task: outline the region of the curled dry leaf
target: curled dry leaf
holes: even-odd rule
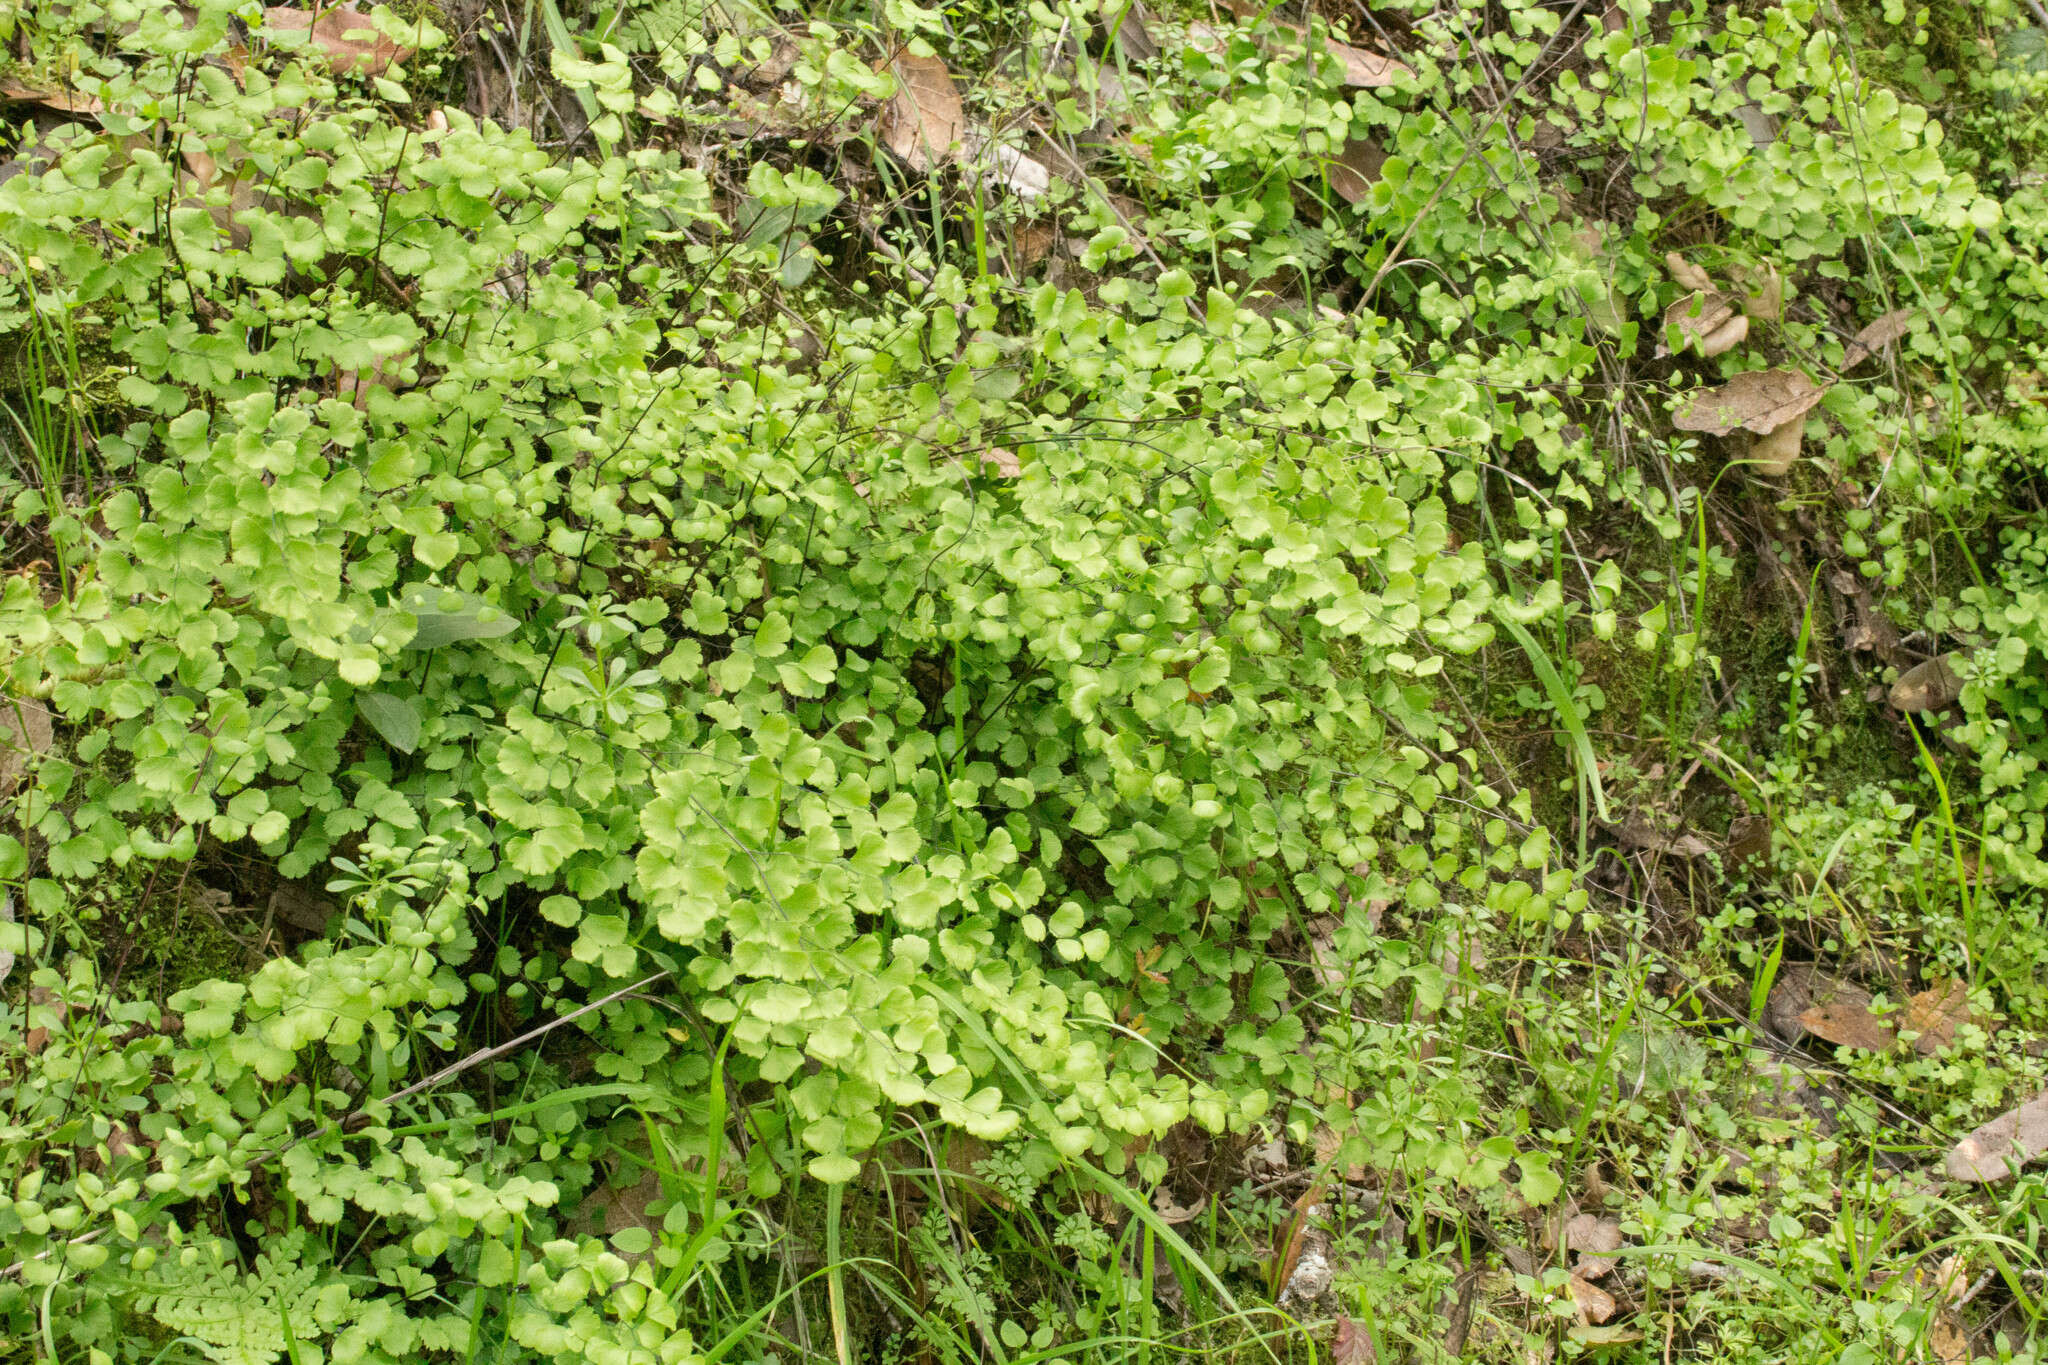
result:
[[[1951,978],[1912,995],[1903,1009],[1900,1022],[1904,1030],[1915,1033],[1914,1048],[1921,1056],[1931,1055],[1950,1045],[1961,1027],[1971,1020],[1968,986],[1959,979]]]
[[[1673,420],[1678,429],[1727,436],[1740,429],[1765,436],[1800,418],[1821,401],[1827,391],[1796,370],[1776,369],[1741,373],[1719,387],[1696,393]]]
[[[1825,397],[1826,390],[1797,370],[1778,369],[1743,372],[1719,387],[1696,394],[1674,418],[1674,425],[1682,430],[1707,432],[1727,438],[1743,431],[1759,436],[1742,455],[1763,474],[1774,478],[1787,472],[1797,457],[1806,414]]]
[[[1340,60],[1343,70],[1343,82],[1349,88],[1376,88],[1394,85],[1401,77],[1414,75],[1412,69],[1394,58],[1341,42],[1329,36],[1327,32],[1319,32],[1315,38],[1316,47]],[[1246,0],[1231,0],[1230,7],[1240,18],[1251,19],[1265,15],[1272,28],[1279,30],[1298,42],[1306,44],[1309,35],[1300,26],[1270,16],[1270,8],[1250,3]]]
[[[1951,1180],[1979,1182],[2001,1181],[2048,1149],[2048,1091],[2026,1103],[2016,1107],[1974,1130],[1955,1145],[1946,1158],[1945,1169]]]
[[[1596,1280],[1611,1272],[1617,1262],[1608,1255],[1620,1249],[1624,1241],[1619,1224],[1614,1218],[1582,1213],[1570,1219],[1565,1228],[1564,1239],[1567,1249],[1581,1254],[1573,1269],[1573,1273],[1587,1280]]]
[[[1783,303],[1783,281],[1775,265],[1767,261],[1753,266],[1737,267],[1734,273],[1742,287],[1742,310],[1752,320],[1758,322],[1776,322],[1781,315]]]
[[[53,741],[52,714],[37,701],[0,696],[0,797],[4,797],[14,789],[34,758],[49,749]]]
[[[1955,656],[1937,656],[1921,663],[1903,673],[1891,687],[1888,698],[1891,705],[1901,711],[1919,713],[1945,709],[1959,699],[1964,683],[1952,662]]]
[[[368,78],[381,77],[389,68],[408,59],[414,52],[384,36],[374,25],[373,21],[351,4],[321,5],[316,12],[281,6],[265,8],[263,27],[268,33],[307,33],[307,46],[322,56],[332,75],[358,74]]]
[[[1569,1279],[1569,1289],[1581,1323],[1594,1325],[1605,1323],[1616,1312],[1616,1300],[1603,1289],[1574,1273]]]
[[[1165,1223],[1176,1225],[1188,1222],[1200,1216],[1206,1206],[1206,1196],[1199,1196],[1192,1206],[1180,1206],[1163,1186],[1154,1192],[1153,1203],[1154,1209]]]
[[[59,112],[87,115],[103,112],[104,106],[97,98],[57,87],[46,88],[26,86],[10,80],[0,80],[0,101],[15,103],[34,103]]]
[[[1749,320],[1731,296],[1715,291],[1696,291],[1670,305],[1663,315],[1664,339],[1659,342],[1656,354],[1660,357],[1673,353],[1668,340],[1674,328],[1679,334],[1679,347],[1691,345],[1703,356],[1710,358],[1724,353],[1748,338]]]
[[[1872,997],[1859,987],[1829,976],[1807,963],[1785,969],[1772,988],[1766,1007],[1766,1019],[1779,1035],[1796,1042],[1807,1032],[1837,1045],[1876,1051],[1889,1050],[1896,1038],[1891,1025],[1877,1018],[1869,1009]]]
[[[1674,280],[1686,289],[1698,292],[1712,292],[1715,288],[1711,277],[1701,268],[1693,264],[1676,252],[1668,252],[1665,258],[1666,267]]]
[[[1846,348],[1842,365],[1844,371],[1853,370],[1906,335],[1917,316],[1917,310],[1908,308],[1893,310],[1882,315],[1860,330]]]
[[[1374,1365],[1376,1356],[1369,1333],[1340,1311],[1338,1315],[1329,1353],[1330,1365]]]
[[[1272,1265],[1272,1287],[1283,1295],[1292,1290],[1306,1252],[1321,1235],[1313,1227],[1313,1219],[1320,1212],[1318,1205],[1323,1196],[1323,1183],[1317,1180],[1295,1201],[1288,1219],[1281,1227],[1275,1240],[1275,1255]]]
[[[1348,141],[1337,157],[1327,163],[1326,170],[1331,188],[1348,203],[1359,204],[1369,195],[1372,186],[1379,178],[1388,156],[1376,141],[1366,138],[1354,138]]]
[[[937,57],[921,57],[903,50],[882,65],[896,80],[899,88],[880,112],[879,129],[886,147],[916,171],[923,172],[953,156],[966,139],[968,131],[964,109],[949,69]]]

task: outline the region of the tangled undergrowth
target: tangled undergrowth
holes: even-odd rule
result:
[[[55,1362],[1310,1361],[2033,1361],[2044,1292],[2048,1132],[2048,522],[2048,18],[2027,2],[1399,0],[1234,12],[1130,0],[848,0],[802,13],[729,0],[458,0],[403,8],[61,0],[0,10],[9,159],[0,170],[0,1098],[0,1355]]]

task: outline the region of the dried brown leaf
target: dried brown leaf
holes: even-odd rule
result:
[[[98,99],[78,92],[56,87],[27,86],[11,80],[0,80],[0,101],[16,103],[34,103],[59,112],[87,115],[103,112],[105,106]]]
[[[1736,299],[1717,291],[1697,291],[1669,305],[1663,317],[1665,339],[1659,342],[1657,353],[1660,357],[1671,353],[1668,339],[1673,328],[1680,333],[1680,346],[1691,345],[1702,355],[1709,358],[1723,354],[1747,338],[1750,319],[1739,309]]]
[[[1889,691],[1889,702],[1896,709],[1908,712],[1926,712],[1944,709],[1958,701],[1964,682],[1952,663],[1953,656],[1936,656],[1909,669],[1896,680]]]
[[[1291,1287],[1303,1256],[1305,1242],[1311,1230],[1311,1221],[1317,1205],[1323,1197],[1323,1183],[1317,1179],[1293,1204],[1290,1216],[1276,1239],[1271,1286],[1274,1293],[1283,1293]]]
[[[1821,401],[1827,391],[1796,370],[1775,369],[1741,373],[1721,386],[1695,393],[1688,404],[1673,418],[1678,429],[1724,436],[1741,429],[1764,436],[1803,416]]]
[[[351,4],[322,5],[316,11],[277,6],[264,9],[263,29],[270,33],[307,33],[308,47],[321,55],[332,75],[358,74],[367,77],[381,77],[389,68],[408,59],[414,51],[385,37],[368,17]]]
[[[1932,1055],[1952,1043],[1959,1029],[1971,1019],[1968,986],[1959,979],[1951,978],[1912,995],[1905,1004],[1900,1021],[1904,1030],[1916,1033],[1915,1050],[1922,1055]]]
[[[1714,286],[1711,277],[1701,268],[1693,264],[1676,252],[1668,252],[1665,258],[1667,270],[1675,281],[1688,290],[1699,292],[1713,292]]]
[[[1860,330],[1845,349],[1842,369],[1846,371],[1854,369],[1906,335],[1918,314],[1917,309],[1903,308],[1885,313]]]
[[[1966,1334],[1953,1315],[1945,1311],[1938,1315],[1928,1331],[1928,1352],[1935,1365],[1970,1365],[1973,1357]]]
[[[1369,1333],[1340,1311],[1337,1316],[1335,1329],[1329,1352],[1330,1365],[1375,1365],[1376,1356]]]
[[[1877,1018],[1869,1008],[1870,997],[1858,988],[1843,984],[1833,998],[1815,1003],[1799,1015],[1799,1022],[1808,1032],[1836,1045],[1871,1051],[1885,1051],[1892,1047],[1897,1038],[1891,1024]]]
[[[1782,313],[1783,301],[1783,281],[1775,265],[1766,261],[1750,267],[1738,267],[1735,272],[1743,290],[1742,307],[1747,316],[1758,323],[1776,322]]]
[[[52,714],[37,701],[0,696],[0,797],[4,797],[14,789],[36,756],[48,750],[53,742]]]
[[[969,132],[962,102],[948,67],[936,57],[919,57],[904,50],[883,65],[897,80],[898,90],[882,108],[878,126],[885,145],[915,171],[925,172],[942,161],[956,157]]]
[[[1624,1244],[1621,1230],[1617,1219],[1582,1212],[1570,1219],[1565,1226],[1565,1244],[1569,1250],[1595,1254],[1606,1254],[1617,1250]]]
[[[1608,1254],[1620,1249],[1624,1242],[1618,1222],[1614,1218],[1581,1213],[1566,1223],[1564,1238],[1567,1249],[1581,1253],[1572,1268],[1574,1274],[1588,1280],[1597,1280],[1613,1270],[1617,1262]]]
[[[1755,467],[1756,472],[1767,477],[1783,477],[1797,460],[1803,439],[1804,420],[1789,421],[1767,434],[1752,440],[1744,457]]]
[[[1378,180],[1388,155],[1375,140],[1367,138],[1354,138],[1348,141],[1338,156],[1327,163],[1326,170],[1331,188],[1348,203],[1359,204],[1369,195],[1372,185]]]
[[[1118,48],[1127,59],[1137,64],[1154,60],[1160,55],[1161,49],[1146,23],[1147,14],[1145,8],[1135,1],[1122,8],[1120,16],[1110,21]]]
[[[1580,1320],[1583,1324],[1594,1325],[1605,1323],[1616,1312],[1616,1302],[1607,1292],[1574,1273],[1569,1280],[1569,1289]]]
[[[1871,996],[1859,987],[1827,975],[1810,964],[1798,964],[1783,971],[1771,990],[1766,1009],[1767,1020],[1776,1032],[1794,1042],[1807,1032],[1837,1045],[1877,1051],[1888,1050],[1896,1040],[1892,1026],[1870,1012]]]
[[[1958,1181],[1993,1182],[2007,1178],[2017,1168],[2048,1150],[2048,1091],[2028,1102],[2012,1109],[1974,1130],[1955,1145],[1945,1160],[1946,1175]]]

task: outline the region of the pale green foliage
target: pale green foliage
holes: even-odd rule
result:
[[[0,1312],[28,1321],[33,1293],[80,1304],[76,1339],[97,1351],[139,1310],[224,1361],[268,1361],[300,1338],[339,1363],[518,1347],[536,1359],[689,1360],[699,1271],[742,1236],[666,1167],[652,1220],[607,1244],[575,1221],[621,1103],[661,1116],[693,1158],[724,1150],[725,1087],[780,1097],[755,1118],[743,1175],[757,1197],[791,1177],[850,1183],[900,1114],[1013,1144],[1003,1181],[1016,1191],[1085,1159],[1121,1174],[1139,1149],[1188,1122],[1241,1134],[1270,1112],[1303,1131],[1318,1116],[1346,1126],[1344,1153],[1463,1196],[1558,1197],[1570,1136],[1526,1108],[1490,1109],[1489,1076],[1441,1074],[1351,1001],[1462,1009],[1439,957],[1381,936],[1368,902],[1444,923],[1568,929],[1589,903],[1531,795],[1502,799],[1447,699],[1445,669],[1494,642],[1497,619],[1566,660],[1575,625],[1606,641],[1627,595],[1636,642],[1673,680],[1711,666],[1677,577],[1626,591],[1618,567],[1561,568],[1574,518],[1636,507],[1658,541],[1694,534],[1702,490],[1617,458],[1574,423],[1613,359],[1670,300],[1657,213],[1665,199],[1712,208],[1729,256],[1847,275],[1844,244],[1880,242],[1973,308],[2033,259],[2026,204],[2001,216],[1923,112],[1858,75],[1812,2],[1660,36],[1645,0],[1593,32],[1581,69],[1483,120],[1460,109],[1478,66],[1418,55],[1412,84],[1351,91],[1332,62],[1277,55],[1249,30],[1173,51],[1132,134],[1156,206],[1143,240],[1096,189],[1061,189],[1090,287],[990,276],[937,241],[863,258],[855,206],[820,163],[765,157],[712,178],[637,121],[705,119],[717,83],[694,74],[707,54],[728,65],[768,55],[668,4],[550,62],[592,113],[590,155],[548,152],[526,132],[409,110],[402,71],[369,86],[300,60],[251,61],[243,82],[191,59],[224,51],[232,9],[109,6],[104,41],[73,44],[107,131],[70,126],[0,191],[0,325],[106,338],[120,401],[100,415],[84,516],[51,516],[45,492],[7,484],[15,521],[64,549],[70,581],[48,602],[37,583],[0,582],[0,659],[10,688],[47,698],[68,730],[13,805],[25,839],[0,834],[0,877],[21,885],[39,996],[15,1011],[51,1040],[10,1079],[10,1164],[24,1173],[59,1142],[95,1149],[66,1176],[23,1175],[0,1234],[25,1263]],[[342,902],[331,935],[168,1001],[109,990],[61,925],[81,886],[112,875],[174,875],[204,849],[314,880]],[[1845,386],[1829,396],[1839,472],[1896,495],[1865,516],[1865,574],[1902,585],[1933,562],[1930,531],[2034,453],[2033,428],[1972,417],[1942,451],[1899,450],[1915,421],[1896,404]],[[1950,621],[2004,639],[1965,697],[1987,856],[2034,877],[2041,826],[2038,574],[1966,594]],[[651,988],[578,1019],[593,1078],[536,1060],[381,1103],[472,1045],[491,1042],[654,978]],[[859,32],[818,23],[791,68],[807,110],[884,92]],[[1557,17],[1515,4],[1491,42],[1499,79],[1519,83],[1542,60]],[[1302,981],[1274,958],[1308,917],[1338,920],[1343,985]],[[1391,153],[1356,205],[1329,194],[1325,163],[1354,136]],[[1632,222],[1589,222],[1576,202],[1597,173],[1645,201]],[[1538,174],[1536,108],[1566,118],[1569,194]],[[244,1274],[212,1229],[267,1218],[270,1256]],[[985,1315],[1001,1273],[971,1259],[943,1307]],[[1032,79],[1050,79],[1053,38],[1091,6],[1031,16]],[[1430,4],[1406,5],[1421,54],[1465,41]],[[1782,345],[1840,362],[1839,341],[1808,321],[1783,322]],[[1071,1221],[1060,1238],[1107,1283],[1107,1239]],[[1353,318],[1312,306],[1346,277],[1377,289]],[[1591,712],[1575,673],[1531,705]],[[1778,122],[1759,148],[1734,114],[1749,101]],[[1259,290],[1309,284],[1287,307],[1252,307]],[[1952,358],[1947,331],[1916,334],[1929,358]]]

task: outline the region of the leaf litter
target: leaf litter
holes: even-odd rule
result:
[[[1774,1029],[1792,1041],[1806,1033],[1836,1045],[1867,1051],[1888,1052],[1900,1043],[1902,1031],[1913,1036],[1913,1047],[1921,1056],[1931,1055],[1952,1044],[1961,1026],[1972,1021],[1967,984],[1955,978],[1944,979],[1910,996],[1899,1010],[1881,1016],[1873,1010],[1874,997],[1858,985],[1829,976],[1812,966],[1803,964],[1782,974],[1771,992],[1767,1015]]]
[[[1761,439],[1738,442],[1737,453],[1757,467],[1759,473],[1774,477],[1787,473],[1798,455],[1806,414],[1824,398],[1827,390],[1794,368],[1747,371],[1714,388],[1696,392],[1672,419],[1679,430],[1703,432],[1730,439],[1748,432]]]
[[[914,171],[927,174],[946,162],[964,165],[984,165],[993,171],[992,180],[1025,197],[1039,197],[1050,191],[1051,173],[1044,164],[997,139],[986,129],[969,121],[952,73],[941,59],[916,55],[904,49],[879,66],[895,77],[898,89],[882,107],[877,128],[885,146]]]
[[[1842,368],[1845,372],[1855,369],[1907,335],[1918,315],[1918,309],[1904,308],[1889,311],[1865,326],[1858,332],[1845,349]]]
[[[2048,1090],[1994,1118],[1958,1141],[1948,1154],[1943,1167],[1952,1180],[1980,1183],[2001,1181],[2048,1150]]]

